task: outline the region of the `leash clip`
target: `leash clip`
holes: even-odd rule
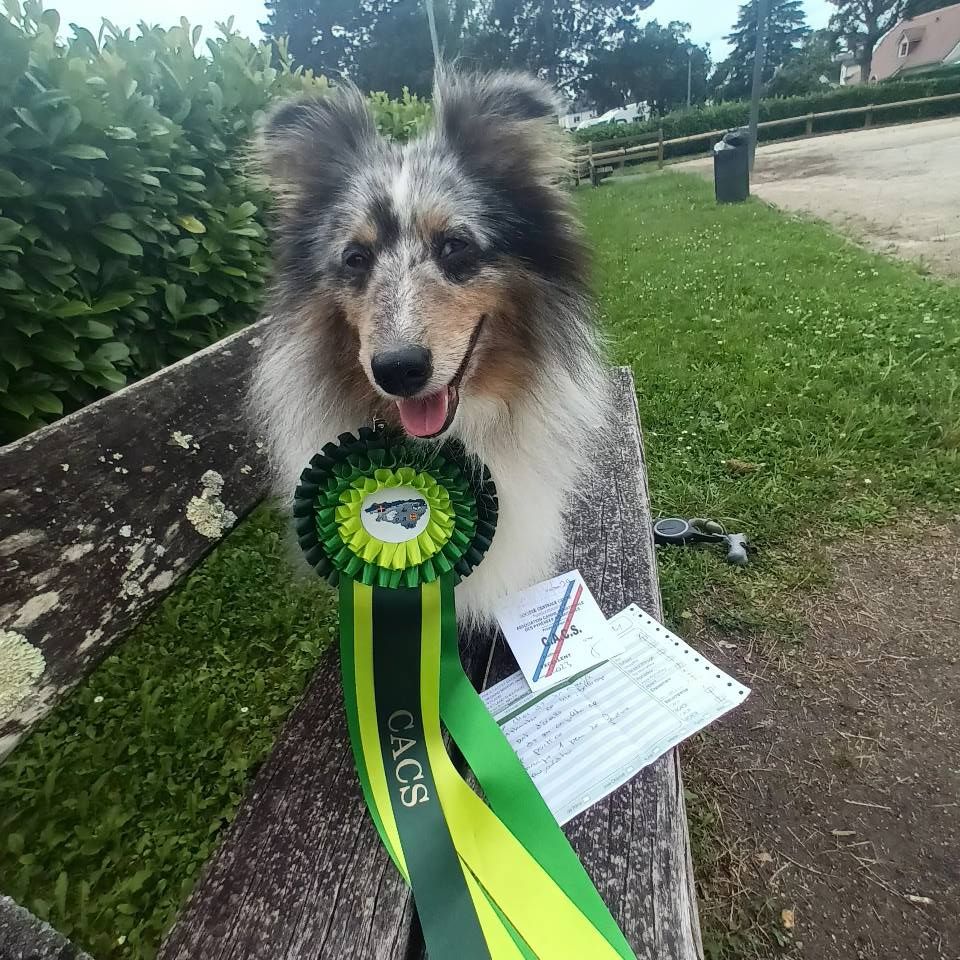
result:
[[[653,527],[654,539],[657,544],[684,546],[702,544],[718,544],[727,546],[726,560],[733,565],[744,566],[748,563],[748,540],[744,533],[727,533],[719,523],[703,518],[694,518],[687,520],[680,518],[663,518],[654,522]]]

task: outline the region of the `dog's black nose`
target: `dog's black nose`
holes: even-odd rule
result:
[[[420,391],[428,382],[432,374],[432,356],[430,351],[420,346],[408,345],[399,348],[381,352],[374,355],[371,362],[373,375],[376,382],[384,391],[394,396],[409,397]]]

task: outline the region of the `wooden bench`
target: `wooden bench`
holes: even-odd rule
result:
[[[241,517],[265,496],[265,459],[242,419],[245,376],[263,328],[258,325],[0,451],[0,629],[15,629],[42,650],[47,665],[38,694],[0,727],[0,749],[7,751],[214,545],[187,518],[187,502],[200,494],[206,470],[224,476],[223,503]],[[425,953],[410,894],[380,845],[360,797],[345,727],[337,659],[331,651],[319,667],[160,950],[158,960],[419,960]],[[571,821],[564,829],[640,960],[696,960],[702,956],[678,756],[673,750],[606,799]],[[659,617],[660,601],[634,387],[629,369],[610,374],[621,414],[608,461],[600,463],[571,526],[564,568],[579,567],[608,616],[634,601]],[[84,953],[9,901],[0,900],[0,959],[83,960]],[[478,688],[498,680],[517,668],[498,636],[464,637],[464,661]]]

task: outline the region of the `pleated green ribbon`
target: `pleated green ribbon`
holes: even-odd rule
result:
[[[313,460],[300,479],[294,510],[302,547],[317,571],[339,586],[343,690],[350,738],[366,805],[388,853],[412,889],[431,960],[628,960],[635,956],[531,780],[464,673],[459,654],[453,587],[484,556],[496,524],[496,495],[487,470],[464,460],[453,447],[424,448],[382,431],[361,430],[359,438],[346,433]],[[485,800],[470,788],[447,755],[442,722],[476,776]]]

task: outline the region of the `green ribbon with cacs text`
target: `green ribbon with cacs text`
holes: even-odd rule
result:
[[[431,960],[547,960],[635,958],[632,951],[541,796],[463,670],[459,654],[454,588],[482,559],[495,533],[498,500],[489,472],[453,447],[418,444],[390,431],[363,429],[323,448],[304,471],[295,495],[294,516],[300,543],[312,567],[339,589],[342,682],[349,733],[364,799],[386,850],[412,889]],[[444,740],[444,727],[473,771],[484,797],[473,790],[450,760]]]

